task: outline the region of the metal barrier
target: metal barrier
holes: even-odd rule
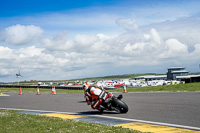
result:
[[[51,86],[34,86],[20,85],[0,85],[0,87],[11,88],[21,88],[19,87],[26,88],[38,88],[36,87],[43,88],[50,89],[53,87]],[[76,86],[78,85],[74,86],[56,86],[55,85],[56,89],[61,89],[76,90],[82,90],[82,86]]]
[[[37,88],[37,87],[41,88],[52,89],[52,86],[41,86],[33,85],[35,86],[30,85],[32,86],[24,85],[0,85],[0,87],[11,88],[21,88],[19,87],[26,88]],[[74,85],[72,86],[56,86],[55,85],[56,89],[60,89],[75,90],[82,90],[82,86],[80,85]],[[121,89],[121,87],[115,88],[109,88],[105,87],[103,88],[107,90],[116,89]]]

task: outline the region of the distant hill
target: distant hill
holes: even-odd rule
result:
[[[114,75],[99,77],[92,77],[88,78],[74,79],[72,80],[104,80],[119,79],[131,79],[138,76],[149,75],[163,75],[163,74],[149,73],[144,73],[142,74],[128,74],[118,75]]]
[[[131,79],[135,77],[147,75],[166,75],[166,73],[164,74],[150,73],[140,73],[138,74],[128,74],[118,75],[114,75],[99,77],[92,77],[86,78],[76,79],[72,79],[73,81],[76,80],[83,80],[81,81],[85,80],[83,81],[88,80],[103,80],[118,79]],[[199,72],[197,73],[189,73],[189,75],[196,75],[200,74]]]
[[[37,82],[60,82],[62,83],[70,81],[68,82],[74,82],[78,80],[79,81],[95,81],[104,80],[119,79],[133,79],[135,77],[147,75],[166,75],[164,74],[148,73],[140,73],[138,74],[130,74],[116,75],[112,75],[100,77],[96,77],[82,78],[78,79],[62,80],[46,80],[40,81],[42,80],[27,81],[21,81],[21,83],[31,83],[35,84],[33,83],[37,84]],[[200,74],[200,73],[189,73],[189,75],[196,75]]]

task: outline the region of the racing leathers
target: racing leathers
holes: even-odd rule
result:
[[[89,106],[90,104],[92,108],[95,109],[99,109],[102,102],[109,96],[107,91],[103,89],[101,89],[97,87],[93,86],[89,86],[88,90],[87,88],[85,95],[86,93],[86,98]]]

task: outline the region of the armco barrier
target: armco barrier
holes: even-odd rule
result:
[[[71,86],[56,86],[55,85],[56,89],[61,89],[76,90],[82,90],[82,85],[75,85]],[[38,86],[37,85],[33,86],[21,85],[0,85],[0,87],[11,88],[21,88],[19,87],[26,88],[37,88]],[[53,89],[52,88],[52,86],[39,86],[39,88]],[[108,88],[104,87],[104,89],[108,90],[115,89],[121,89],[121,87],[115,88]]]
[[[82,86],[78,85],[80,86],[77,85],[75,86],[56,86],[55,85],[56,89],[61,89],[76,90],[82,90]],[[20,85],[0,85],[0,87],[13,88],[21,88],[19,87],[26,88],[37,88],[38,86],[34,86]],[[52,89],[52,86],[39,86],[40,89],[41,88]]]

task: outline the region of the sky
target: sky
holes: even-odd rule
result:
[[[200,71],[200,8],[200,1],[196,0],[111,0],[40,0],[2,0],[0,6],[0,82],[8,82],[30,80],[65,80],[82,78],[140,73],[157,73],[166,74],[168,67],[184,67],[191,73]],[[16,78],[16,75],[19,71],[23,77]]]

